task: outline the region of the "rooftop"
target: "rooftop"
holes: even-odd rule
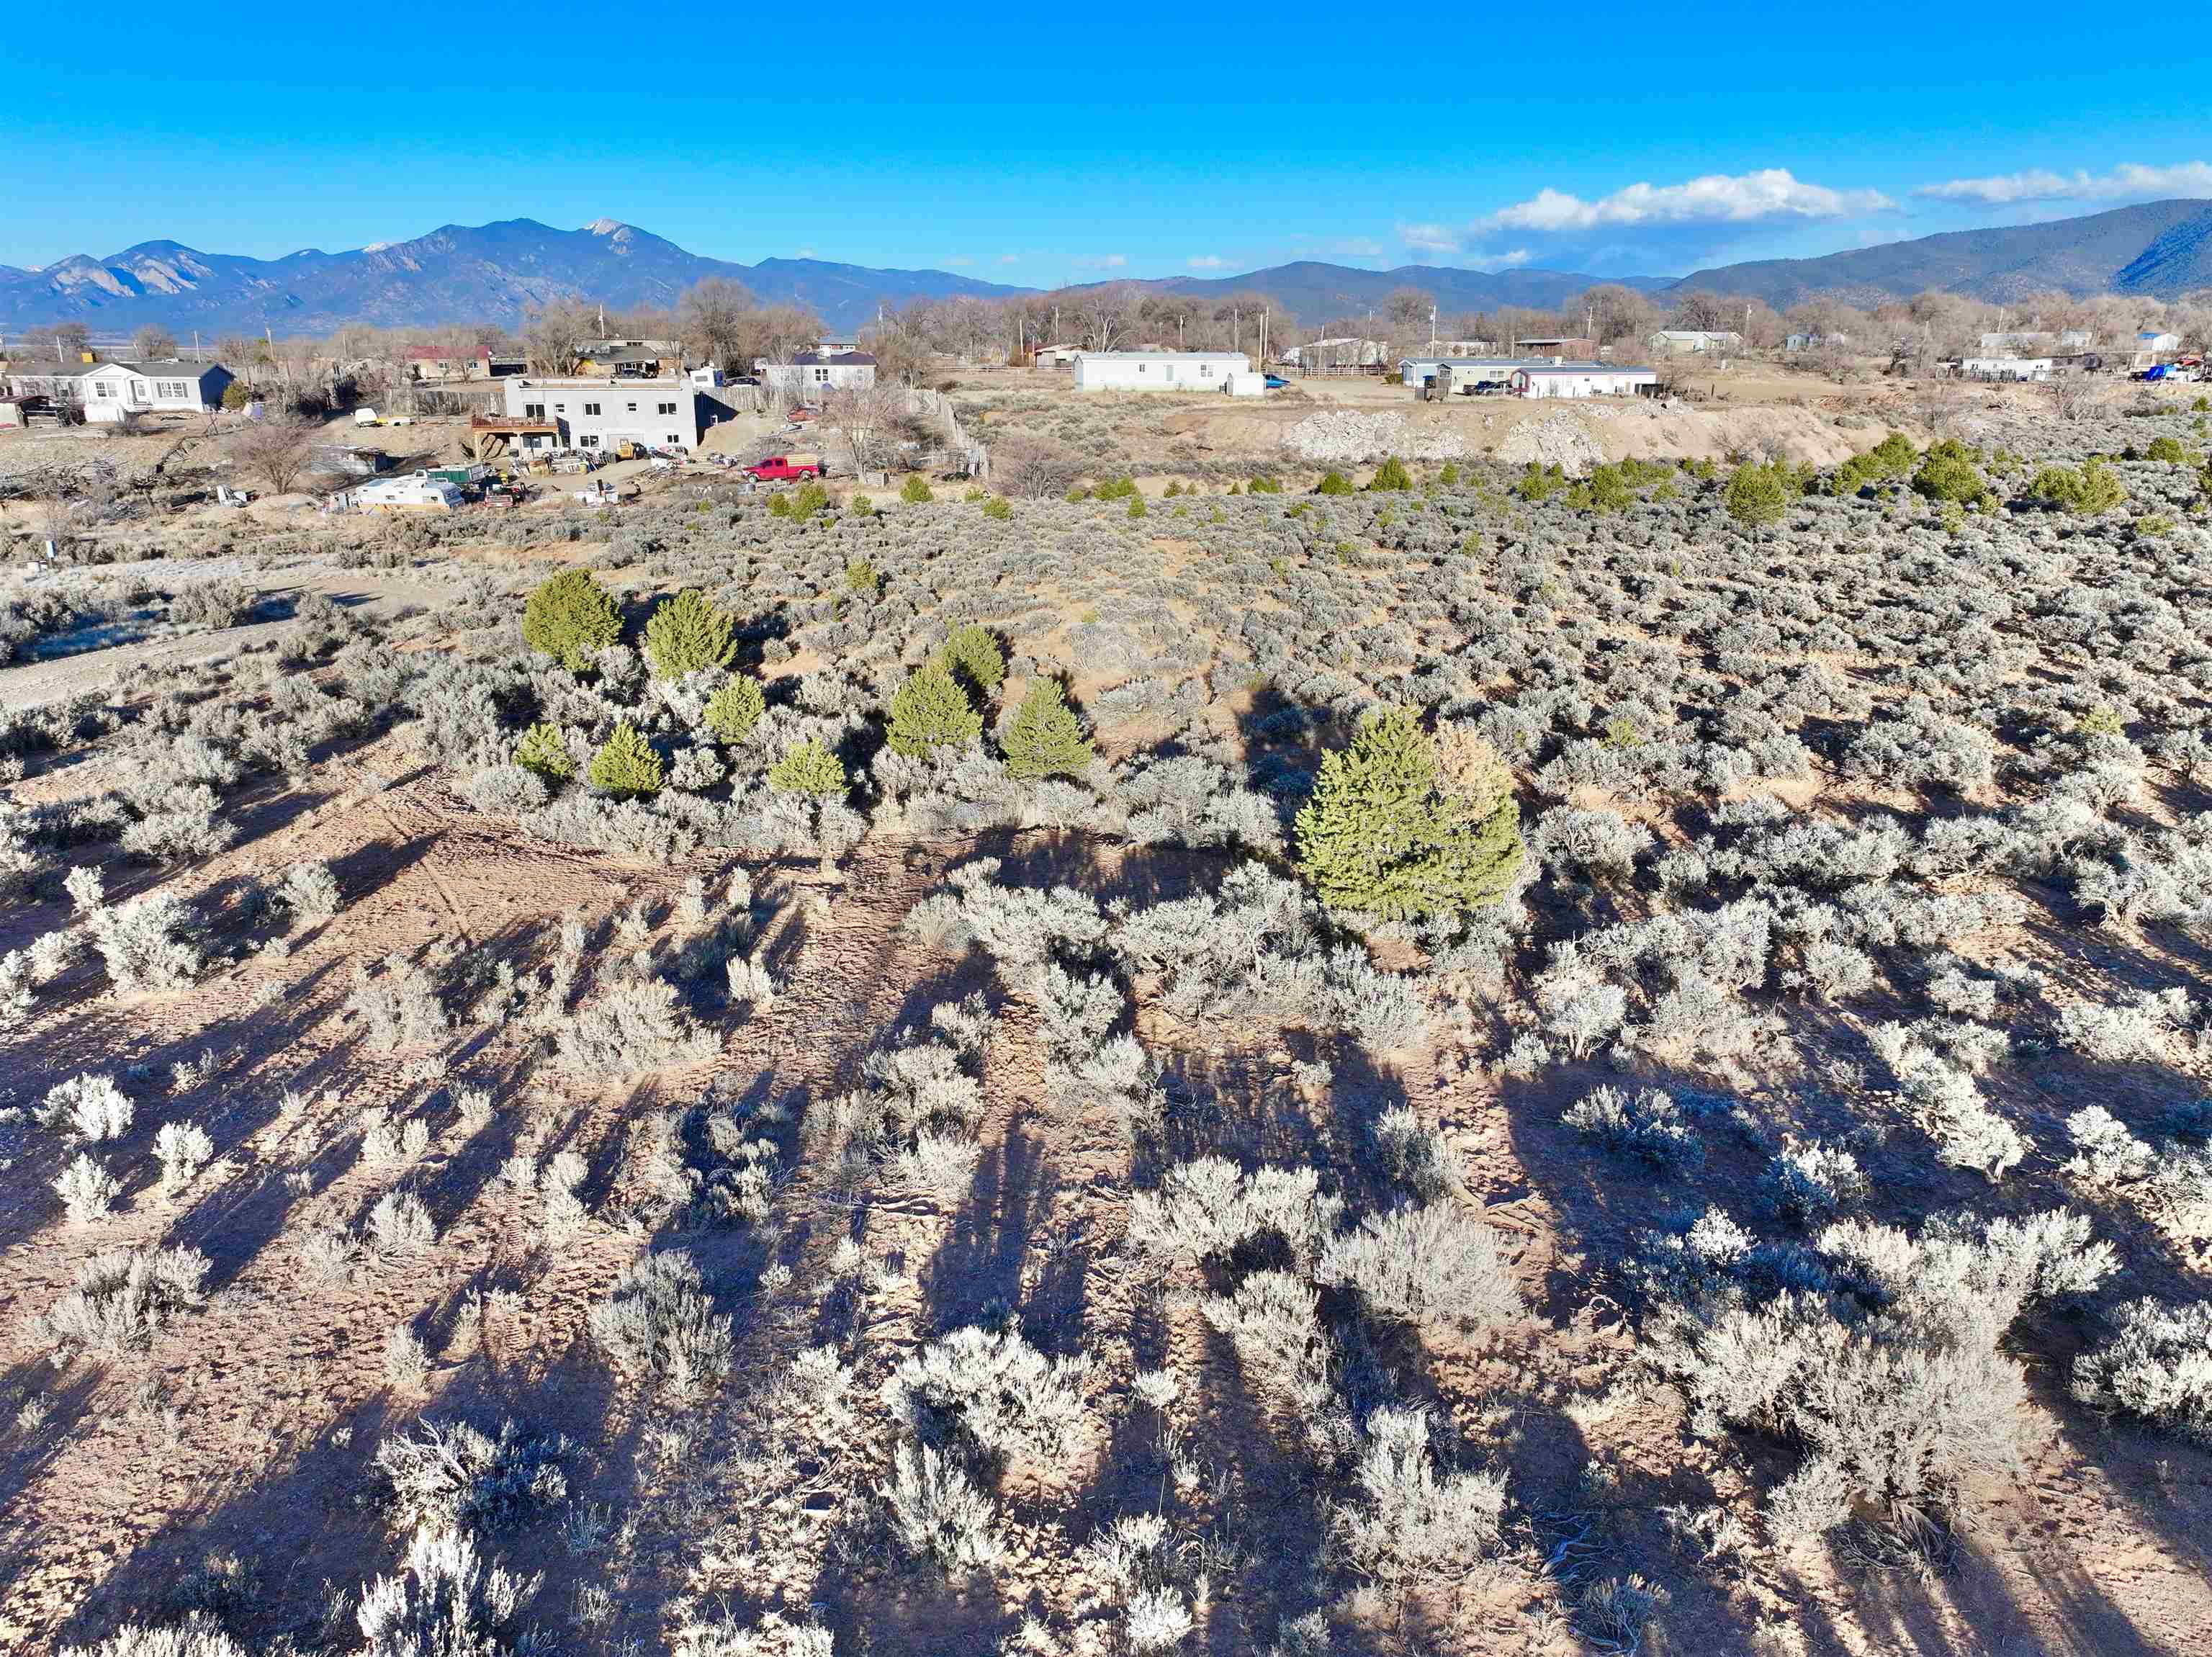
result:
[[[828,366],[836,367],[875,367],[878,360],[872,354],[856,351],[827,355],[816,351],[803,351],[793,355],[784,363],[770,363],[770,367]]]
[[[1157,350],[1103,351],[1086,350],[1079,354],[1082,358],[1104,360],[1194,361],[1198,360],[1249,360],[1248,354],[1239,351],[1176,351]]]

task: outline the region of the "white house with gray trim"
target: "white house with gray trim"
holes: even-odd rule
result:
[[[90,422],[118,423],[134,416],[166,412],[211,413],[220,409],[223,393],[234,377],[219,364],[167,360],[137,362],[102,362],[83,370],[76,378],[86,419]]]
[[[535,434],[520,445],[525,449],[574,449],[594,454],[613,452],[625,440],[647,448],[696,448],[711,426],[730,417],[733,411],[702,387],[689,380],[511,376],[503,381],[506,412],[510,419],[548,422],[557,429],[554,434]]]
[[[1074,390],[1082,391],[1109,389],[1178,392],[1224,392],[1231,375],[1249,374],[1250,358],[1243,352],[1084,351],[1075,357]]]

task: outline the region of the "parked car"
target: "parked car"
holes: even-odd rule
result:
[[[749,474],[759,481],[783,481],[820,478],[824,469],[818,456],[775,455],[746,468]]]
[[[1289,383],[1287,380],[1279,375],[1270,374],[1265,376],[1265,388],[1271,391],[1286,388]]]

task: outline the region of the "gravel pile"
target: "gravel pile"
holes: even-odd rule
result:
[[[1423,430],[1395,414],[1365,414],[1347,411],[1331,411],[1317,413],[1291,427],[1285,435],[1286,446],[1301,459],[1320,463],[1357,462],[1392,455],[1408,460],[1447,460],[1463,458],[1468,453],[1464,439],[1447,430]]]
[[[1517,424],[1498,446],[1496,458],[1509,466],[1533,462],[1540,466],[1559,465],[1568,476],[1582,477],[1604,460],[1604,454],[1574,414],[1561,411],[1539,420]]]

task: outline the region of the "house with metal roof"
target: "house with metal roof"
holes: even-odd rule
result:
[[[873,354],[854,351],[832,355],[811,350],[796,353],[785,362],[760,362],[757,367],[763,385],[772,399],[781,399],[781,406],[818,404],[832,390],[864,389],[875,385],[878,364]]]

